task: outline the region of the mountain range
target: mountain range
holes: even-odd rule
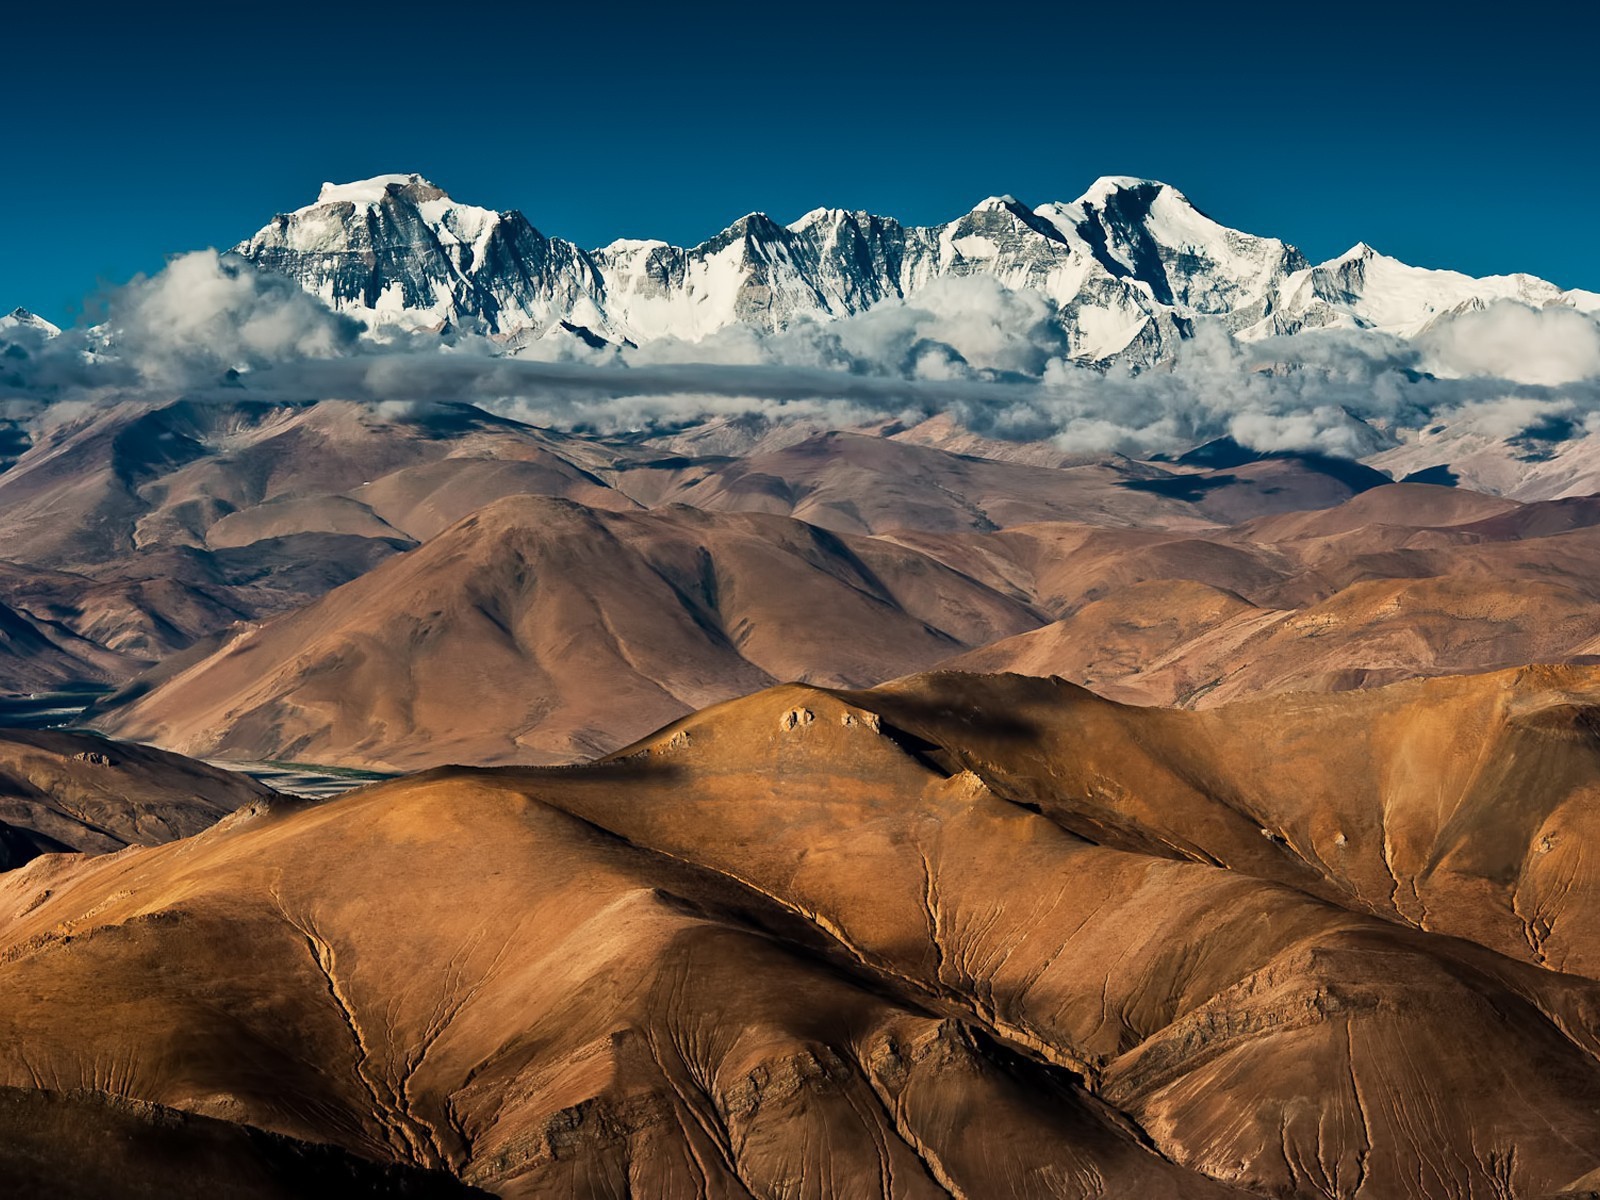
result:
[[[1210,444],[1172,460],[1003,458],[939,448],[947,427],[811,432],[781,425],[744,432],[744,453],[705,453],[728,433],[715,423],[660,439],[583,435],[539,428],[465,405],[382,407],[337,400],[281,405],[240,398],[106,403],[53,423],[0,479],[0,657],[15,690],[99,687],[94,719],[104,731],[207,758],[298,760],[393,771],[450,762],[569,762],[609,751],[699,707],[789,679],[859,688],[939,665],[1063,676],[1127,701],[1202,706],[1266,691],[1341,689],[1547,658],[1581,662],[1600,652],[1592,575],[1600,513],[1586,496],[1524,502],[1436,484],[1402,483],[1352,461]],[[1025,450],[956,439],[955,445],[1005,454]]]
[[[595,346],[636,344],[664,338],[694,341],[739,323],[770,330],[861,313],[882,301],[912,297],[936,279],[980,275],[1051,300],[1067,356],[1084,362],[1149,364],[1171,355],[1178,341],[1209,321],[1247,340],[1329,326],[1373,329],[1410,337],[1446,316],[1506,300],[1600,312],[1600,293],[1566,290],[1525,274],[1483,278],[1407,266],[1364,245],[1315,265],[1291,245],[1227,228],[1200,212],[1179,190],[1161,182],[1123,177],[1103,177],[1075,201],[1029,207],[1011,196],[992,197],[943,226],[907,226],[890,217],[823,207],[786,225],[754,212],[694,248],[646,240],[619,240],[593,251],[539,232],[524,215],[461,204],[418,174],[324,185],[315,203],[279,216],[233,250],[258,266],[287,276],[334,308],[378,328],[478,327],[516,346],[547,337]]]
[[[1583,406],[1600,366],[1600,295],[1409,268],[1362,248],[1317,266],[1283,243],[1223,229],[1162,184],[1108,178],[1076,202],[1032,209],[1002,197],[936,229],[823,210],[785,227],[753,215],[699,248],[633,242],[585,252],[509,214],[460,206],[418,176],[333,185],[223,258],[202,252],[112,298],[105,326],[63,332],[22,310],[0,321],[0,726],[0,837],[0,1193],[80,1200],[302,1200],[306,1197],[760,1200],[1557,1200],[1600,1198],[1600,874],[1588,879],[1600,784],[1600,436]],[[1044,318],[1048,366],[947,372],[935,406],[833,407],[687,406],[641,421],[602,387],[649,358],[707,368],[719,337],[748,346],[943,304],[970,324],[1002,292]],[[1289,333],[1302,346],[1512,343],[1536,321],[1529,379],[1427,373],[1420,351],[1377,376],[1265,353],[1208,380],[1217,412],[1321,369],[1343,390],[1246,414],[1356,435],[1336,443],[1200,433],[1174,416],[1187,358]],[[971,419],[979,390],[999,403],[1148,407],[1173,430],[1164,449],[1115,449]],[[543,420],[530,402],[568,379],[617,420]],[[856,361],[816,369],[804,386],[826,392],[876,370],[870,338]],[[1360,390],[1417,385],[1436,405],[1361,406]],[[433,370],[445,384],[425,397],[385,393]],[[475,393],[460,363],[510,382]]]
[[[1411,682],[1340,696],[1272,697],[1200,713],[1120,706],[1059,680],[937,672],[866,692],[787,684],[692,715],[602,761],[574,768],[438,769],[317,804],[269,796],[180,841],[100,855],[43,855],[0,878],[0,1176],[43,1196],[803,1197],[1089,1199],[1589,1197],[1600,1180],[1597,885],[1589,876],[1600,674],[1570,666]]]

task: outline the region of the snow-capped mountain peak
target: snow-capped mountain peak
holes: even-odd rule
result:
[[[1163,190],[1171,192],[1187,203],[1187,199],[1175,188],[1160,181],[1125,175],[1108,175],[1097,178],[1078,199],[1079,205],[1103,207],[1108,200],[1123,193],[1152,193]]]
[[[1405,337],[1417,335],[1442,316],[1479,309],[1500,300],[1533,306],[1564,305],[1588,312],[1600,310],[1600,296],[1579,290],[1563,291],[1550,282],[1525,274],[1476,277],[1453,271],[1414,267],[1381,253],[1363,241],[1336,258],[1309,270],[1300,288],[1309,290],[1306,306],[1321,304],[1349,318],[1342,322],[1360,327],[1377,328]]]
[[[521,343],[557,329],[581,329],[586,340],[627,344],[668,337],[693,341],[739,322],[774,331],[800,320],[829,320],[914,295],[937,278],[988,275],[1010,288],[1035,290],[1052,301],[1071,354],[1083,361],[1150,363],[1168,356],[1201,322],[1216,322],[1246,339],[1341,324],[1413,335],[1443,314],[1504,299],[1600,311],[1600,295],[1564,291],[1531,276],[1474,277],[1407,266],[1361,243],[1336,259],[1314,266],[1294,246],[1221,225],[1168,183],[1129,176],[1102,176],[1075,200],[1030,207],[1011,195],[993,195],[942,226],[907,226],[889,217],[839,208],[815,208],[787,225],[755,211],[695,247],[630,237],[592,251],[541,233],[520,213],[462,205],[420,174],[398,174],[323,186],[315,203],[277,217],[235,251],[263,268],[285,273],[332,306],[382,328],[426,329],[468,323]]]
[[[61,329],[51,322],[20,306],[8,313],[0,316],[0,334],[15,331],[24,331],[45,339],[53,338],[61,333]]]
[[[539,331],[566,321],[582,325],[587,303],[600,287],[587,254],[568,243],[546,238],[518,212],[501,212],[459,203],[420,174],[396,174],[342,184],[324,183],[317,202],[280,216],[233,250],[261,267],[286,274],[334,308],[366,321],[371,328],[426,329],[479,322],[491,332]]]
[[[444,197],[444,192],[418,173],[383,175],[342,184],[324,181],[315,203],[297,211],[303,212],[310,208],[321,205],[343,203],[366,205],[381,203],[392,189],[412,189],[438,194],[433,198]]]
[[[789,231],[798,234],[817,228],[837,228],[849,222],[869,218],[869,214],[837,208],[821,207],[811,210],[786,226]]]
[[[988,197],[978,203],[971,211],[975,212],[996,211],[1004,210],[1011,211],[1027,207],[1022,205],[1015,196],[1008,194],[1002,194]]]

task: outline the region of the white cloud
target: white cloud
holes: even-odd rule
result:
[[[219,386],[228,367],[246,368],[245,391],[267,398],[336,397],[384,402],[464,400],[541,424],[600,429],[680,428],[700,420],[749,413],[841,426],[948,413],[978,433],[1002,439],[1049,440],[1081,453],[1175,451],[1224,434],[1261,449],[1366,455],[1390,443],[1398,431],[1463,420],[1492,436],[1509,437],[1554,413],[1581,429],[1600,409],[1600,326],[1576,311],[1502,304],[1442,321],[1416,342],[1343,328],[1240,344],[1215,325],[1202,325],[1170,363],[1141,372],[1071,362],[1057,311],[1047,298],[982,277],[942,279],[911,298],[835,322],[804,321],[778,334],[736,326],[697,343],[661,341],[631,350],[596,350],[576,338],[552,333],[509,356],[480,336],[401,336],[381,343],[359,338],[359,328],[289,282],[209,250],[176,258],[159,275],[135,281],[109,297],[107,323],[97,331],[74,331],[1,365],[0,391],[28,400],[71,401],[129,387],[237,397]]]
[[[177,256],[157,275],[134,280],[111,297],[105,331],[116,353],[152,382],[172,383],[205,371],[255,368],[291,360],[327,358],[351,352],[361,328],[356,322],[335,313],[283,277],[259,272],[240,259],[220,256],[212,249]]]
[[[1417,339],[1425,364],[1437,374],[1453,377],[1489,377],[1523,384],[1557,386],[1600,377],[1600,323],[1575,310],[1560,306],[1537,309],[1510,301],[1500,301],[1480,311],[1467,313],[1432,328]]]

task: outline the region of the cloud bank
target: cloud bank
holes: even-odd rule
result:
[[[1535,309],[1507,302],[1445,320],[1410,342],[1361,330],[1330,329],[1255,342],[1238,342],[1216,326],[1201,326],[1170,363],[1148,370],[1100,369],[1073,362],[1053,303],[1037,293],[1010,290],[989,277],[942,279],[911,298],[833,322],[803,322],[776,334],[738,326],[696,343],[658,341],[636,349],[598,348],[560,331],[508,352],[472,333],[362,338],[360,327],[286,280],[210,250],[176,257],[160,274],[132,282],[108,296],[104,322],[48,341],[0,330],[0,400],[39,406],[148,395],[302,400],[328,398],[411,403],[466,401],[540,425],[611,432],[679,429],[713,417],[747,414],[844,426],[948,414],[975,433],[997,439],[1046,440],[1080,454],[1172,452],[1227,434],[1252,448],[1364,456],[1390,445],[1404,431],[1464,420],[1499,438],[1554,420],[1579,428],[1600,423],[1600,323],[1569,308]]]

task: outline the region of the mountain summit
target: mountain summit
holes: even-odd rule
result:
[[[884,300],[910,298],[936,278],[986,275],[1011,288],[1037,291],[1054,302],[1071,356],[1086,362],[1155,362],[1207,320],[1249,339],[1327,326],[1370,327],[1409,337],[1443,314],[1503,299],[1600,311],[1600,297],[1519,275],[1483,279],[1407,266],[1362,247],[1318,266],[1283,241],[1236,231],[1203,214],[1181,191],[1159,181],[1120,176],[1101,177],[1077,200],[1030,208],[1010,195],[993,196],[947,224],[919,227],[863,212],[818,208],[785,227],[764,214],[750,214],[698,246],[683,248],[658,241],[622,240],[592,251],[540,232],[520,213],[462,205],[419,174],[400,174],[323,187],[315,203],[280,216],[234,250],[257,265],[289,276],[334,307],[374,326],[424,329],[476,324],[491,334],[520,340],[572,333],[621,345],[667,337],[694,341],[738,322],[769,330],[856,314]]]
[[[61,333],[60,327],[22,307],[17,307],[8,314],[0,315],[0,334],[18,331],[30,332],[44,339],[52,338]]]

